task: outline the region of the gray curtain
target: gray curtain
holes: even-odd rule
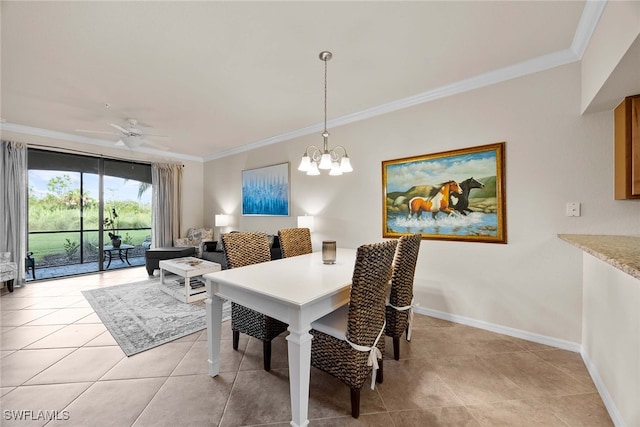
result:
[[[166,247],[173,246],[173,240],[180,237],[180,230],[182,199],[181,195],[183,171],[181,164],[166,164],[152,163],[152,184],[153,188],[152,203],[152,247]]]
[[[27,145],[23,143],[4,141],[0,141],[0,152],[0,190],[2,194],[0,201],[0,222],[1,226],[0,251],[12,253],[12,260],[18,264],[18,272],[15,283],[19,285],[24,283],[27,225]]]

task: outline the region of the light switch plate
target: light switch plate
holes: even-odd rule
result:
[[[573,217],[577,217],[581,216],[581,207],[579,202],[568,202],[566,205],[566,216]]]

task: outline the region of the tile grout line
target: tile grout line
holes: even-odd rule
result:
[[[136,417],[131,424],[133,427],[151,403],[153,400],[159,393],[166,384],[182,361],[186,358],[187,355],[195,345],[197,343],[197,339],[191,343],[191,345],[182,357],[176,364],[176,365],[168,375],[164,376],[164,380],[160,386],[156,391],[150,398],[146,405],[144,406]],[[113,368],[111,369],[115,368],[115,364]],[[159,376],[155,378],[160,378]]]
[[[249,342],[247,342],[244,348],[241,359],[236,370],[233,382],[226,400],[218,426],[221,426],[227,413],[227,411],[232,394],[238,380],[238,375],[244,359],[246,355],[246,351],[249,344]]]

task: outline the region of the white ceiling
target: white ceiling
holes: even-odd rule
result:
[[[338,125],[580,59],[580,47],[590,35],[589,3],[584,1],[348,2],[344,1],[170,2],[35,2],[1,1],[1,111],[3,133],[20,132],[107,145],[119,140],[117,135],[80,133],[76,129],[111,131],[110,122],[124,126],[126,118],[136,118],[148,133],[167,136],[149,140],[166,146],[173,155],[197,159],[212,159],[240,150],[322,130],[324,63],[317,58],[321,50],[332,50],[334,57],[328,64],[328,101],[329,129]]]

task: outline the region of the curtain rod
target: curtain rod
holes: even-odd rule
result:
[[[92,157],[109,159],[112,160],[117,160],[129,162],[133,162],[152,165],[154,162],[147,161],[127,159],[125,158],[94,153],[75,149],[59,147],[52,147],[50,146],[31,143],[27,143],[28,147],[47,149],[44,151],[50,151],[66,153],[76,153],[88,155]],[[184,168],[185,164],[180,164]]]

